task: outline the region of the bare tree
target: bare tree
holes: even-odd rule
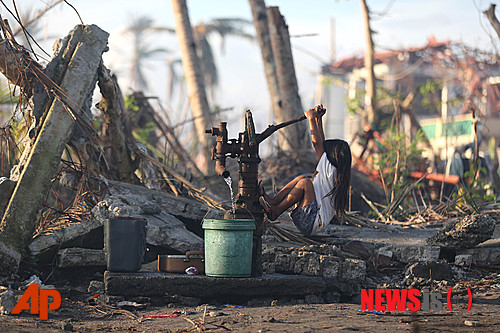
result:
[[[363,118],[370,123],[374,125],[375,117],[375,104],[376,88],[374,70],[374,49],[372,35],[372,31],[370,27],[370,12],[365,0],[361,0],[361,7],[363,16],[365,32],[365,41],[366,47],[364,59],[366,72],[365,85],[366,94],[365,95],[365,115]]]
[[[490,4],[490,6],[487,10],[483,12],[486,16],[493,27],[500,39],[500,23],[495,15],[495,10],[496,4]]]

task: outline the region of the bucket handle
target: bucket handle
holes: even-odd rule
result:
[[[199,255],[203,256],[203,260],[204,258],[204,251],[187,251],[185,255],[184,261],[187,262],[191,261],[190,260],[190,257],[194,255]]]

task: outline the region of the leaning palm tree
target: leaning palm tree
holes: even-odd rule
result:
[[[219,80],[217,67],[212,46],[210,42],[210,36],[217,35],[221,38],[221,50],[224,51],[226,37],[231,36],[241,37],[248,40],[252,41],[256,38],[244,30],[252,23],[247,20],[239,18],[217,18],[206,22],[201,22],[193,27],[193,36],[196,49],[196,54],[199,59],[201,71],[203,74],[203,80],[209,93],[209,102],[212,107],[215,102],[215,92],[218,86]],[[169,76],[169,81],[167,85],[167,95],[170,100],[172,98],[174,90],[182,83],[180,79],[179,73],[176,68],[181,63],[179,58],[172,58],[167,60]]]
[[[246,28],[252,25],[251,21],[239,18],[217,18],[206,22],[201,22],[193,28],[193,34],[197,49],[196,48],[197,54],[200,60],[201,69],[204,74],[205,83],[209,90],[212,103],[215,101],[215,90],[219,82],[217,70],[212,48],[208,38],[213,34],[217,34],[221,39],[221,49],[224,50],[225,42],[225,38],[229,36],[236,36],[246,39],[250,41],[254,41],[255,37],[247,32]]]
[[[209,139],[205,131],[212,123],[210,119],[211,115],[205,88],[207,80],[211,89],[216,86],[217,80],[215,62],[207,36],[212,33],[217,33],[223,38],[231,32],[243,36],[248,36],[240,26],[244,20],[238,19],[222,19],[214,20],[208,23],[199,25],[194,30],[190,23],[186,0],[171,0],[176,23],[176,31],[179,41],[180,48],[186,83],[188,88],[189,97],[197,136],[203,149],[199,154],[201,169],[206,172],[213,172],[213,168],[210,167],[205,159],[206,157],[209,144]]]
[[[132,59],[130,67],[130,72],[131,88],[135,91],[145,91],[148,87],[143,68],[145,63],[158,54],[169,52],[164,48],[158,48],[150,47],[146,41],[147,37],[156,32],[163,32],[176,33],[173,28],[156,26],[153,19],[147,16],[140,16],[131,20],[131,24],[126,29],[127,32],[131,34],[133,39],[132,43],[133,47],[132,52]]]

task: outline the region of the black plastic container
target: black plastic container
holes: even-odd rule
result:
[[[108,271],[119,272],[136,272],[140,269],[143,262],[144,253],[146,248],[146,227],[147,223],[146,219],[130,217],[113,217],[105,220],[104,225],[104,245],[106,256],[107,267]]]

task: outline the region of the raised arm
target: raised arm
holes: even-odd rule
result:
[[[321,120],[318,121],[318,112],[317,107],[313,109],[309,109],[304,113],[309,122],[310,129],[311,133],[311,140],[319,160],[324,153],[323,142],[324,134],[319,130],[318,124]]]
[[[322,118],[325,113],[326,113],[326,109],[322,107],[324,106],[322,104],[315,107],[315,108],[317,111],[318,116],[316,118],[318,126],[318,130],[320,134],[322,142],[323,141],[325,141],[325,136],[323,128],[323,123]]]

